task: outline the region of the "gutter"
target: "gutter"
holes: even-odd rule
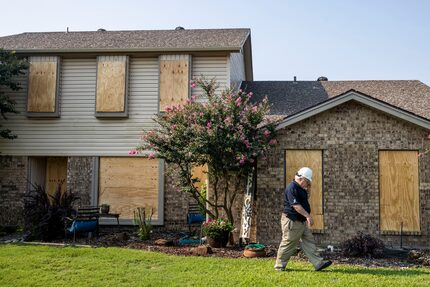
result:
[[[243,47],[226,47],[222,48],[186,48],[188,49],[180,48],[81,48],[73,49],[75,48],[61,49],[9,49],[5,48],[5,50],[10,50],[14,51],[18,54],[53,53],[107,53],[142,52],[205,52],[209,51],[214,52],[240,52]]]

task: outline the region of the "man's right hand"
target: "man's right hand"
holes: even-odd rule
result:
[[[313,226],[314,222],[314,221],[311,215],[310,215],[306,218],[309,226]]]

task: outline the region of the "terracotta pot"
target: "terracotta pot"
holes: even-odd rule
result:
[[[244,256],[249,258],[260,257],[264,257],[266,256],[266,252],[265,249],[245,249],[243,254]]]
[[[229,233],[224,233],[226,234],[221,234],[220,236],[215,238],[209,237],[207,237],[207,243],[208,243],[210,247],[217,248],[219,248],[226,247],[229,240]]]

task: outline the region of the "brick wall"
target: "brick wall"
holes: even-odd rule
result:
[[[188,203],[195,201],[189,195],[181,191],[177,185],[178,171],[173,164],[165,163],[164,188],[164,228],[170,230],[188,230],[187,219]]]
[[[0,156],[0,225],[19,225],[23,224],[23,195],[25,194],[27,187],[27,164],[28,162],[27,157],[21,156]]]
[[[380,149],[397,150],[416,150],[430,147],[430,141],[425,140],[428,131],[412,124],[355,102],[348,102],[283,129],[279,131],[279,145],[273,149],[266,162],[259,161],[256,198],[257,226],[257,237],[260,242],[278,244],[281,238],[280,219],[283,204],[282,195],[284,188],[284,149],[323,149],[323,174],[324,234],[315,234],[316,242],[322,245],[336,244],[354,235],[358,231],[364,231],[380,238],[388,245],[399,246],[400,236],[390,235],[381,235],[379,229],[379,201],[378,154]],[[421,236],[404,236],[403,241],[405,246],[430,246],[430,156],[420,159],[420,178]]]
[[[86,206],[91,205],[91,197],[93,174],[93,157],[69,157],[67,165],[67,190],[77,193],[79,197],[80,197],[76,203],[77,206]]]

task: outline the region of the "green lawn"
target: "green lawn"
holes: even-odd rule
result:
[[[321,272],[314,272],[310,264],[294,261],[290,262],[288,272],[275,272],[273,269],[274,259],[228,259],[212,257],[189,257],[173,256],[159,253],[128,249],[114,248],[85,248],[14,245],[0,245],[0,286],[291,286],[430,286],[430,270],[421,268],[405,269],[397,269],[367,268],[342,265],[335,265]]]

